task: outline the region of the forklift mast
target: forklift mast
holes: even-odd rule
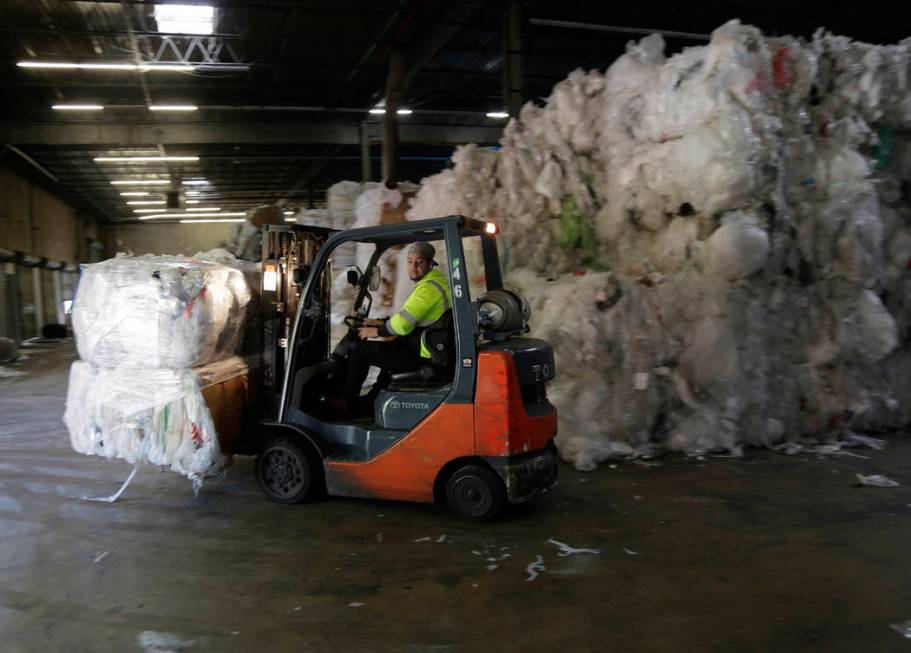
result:
[[[262,236],[262,275],[261,292],[263,323],[262,361],[263,387],[267,394],[280,391],[286,364],[286,352],[304,281],[317,254],[334,230],[320,227],[297,225],[265,225]]]

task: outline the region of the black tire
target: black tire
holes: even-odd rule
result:
[[[256,461],[256,474],[258,483],[269,499],[277,503],[294,504],[303,502],[313,496],[320,461],[307,446],[290,436],[278,436],[271,439],[258,455]]]
[[[474,521],[487,521],[492,519],[499,513],[506,501],[506,489],[500,477],[490,469],[479,465],[467,465],[455,471],[449,478],[446,487],[446,501],[450,509],[461,518]]]

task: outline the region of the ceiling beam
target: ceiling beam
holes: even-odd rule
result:
[[[195,124],[83,122],[75,123],[47,122],[21,122],[17,123],[0,123],[0,142],[16,145],[74,145],[116,148],[154,147],[156,143],[171,145],[240,144],[302,144],[311,143],[345,145],[359,145],[359,124],[271,123],[249,123],[241,124],[219,123]],[[502,134],[502,126],[482,127],[400,124],[400,142],[450,145],[470,143],[491,144],[498,142]]]

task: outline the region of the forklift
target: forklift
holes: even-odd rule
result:
[[[262,287],[263,316],[262,387],[259,415],[243,453],[256,454],[256,478],[270,500],[290,504],[325,495],[447,504],[459,518],[482,521],[494,518],[507,503],[524,503],[548,491],[557,481],[557,410],[547,399],[546,384],[556,378],[553,351],[547,342],[527,337],[529,306],[519,294],[503,288],[495,225],[455,215],[448,217],[342,231],[299,225],[266,225],[263,232]],[[443,242],[453,307],[424,332],[434,356],[420,369],[385,376],[362,400],[370,412],[354,416],[340,412],[347,359],[369,314],[382,275],[378,263],[384,253],[417,241]],[[338,343],[331,343],[330,297],[334,275],[331,262],[339,247],[353,242],[374,247],[365,273],[354,265],[345,275],[354,292],[354,304],[345,311],[347,332]],[[471,301],[463,239],[480,239],[487,293]]]

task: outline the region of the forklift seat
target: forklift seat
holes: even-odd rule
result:
[[[415,382],[420,383],[431,381],[435,375],[434,368],[430,365],[424,365],[419,369],[390,374],[390,379],[395,385]]]

